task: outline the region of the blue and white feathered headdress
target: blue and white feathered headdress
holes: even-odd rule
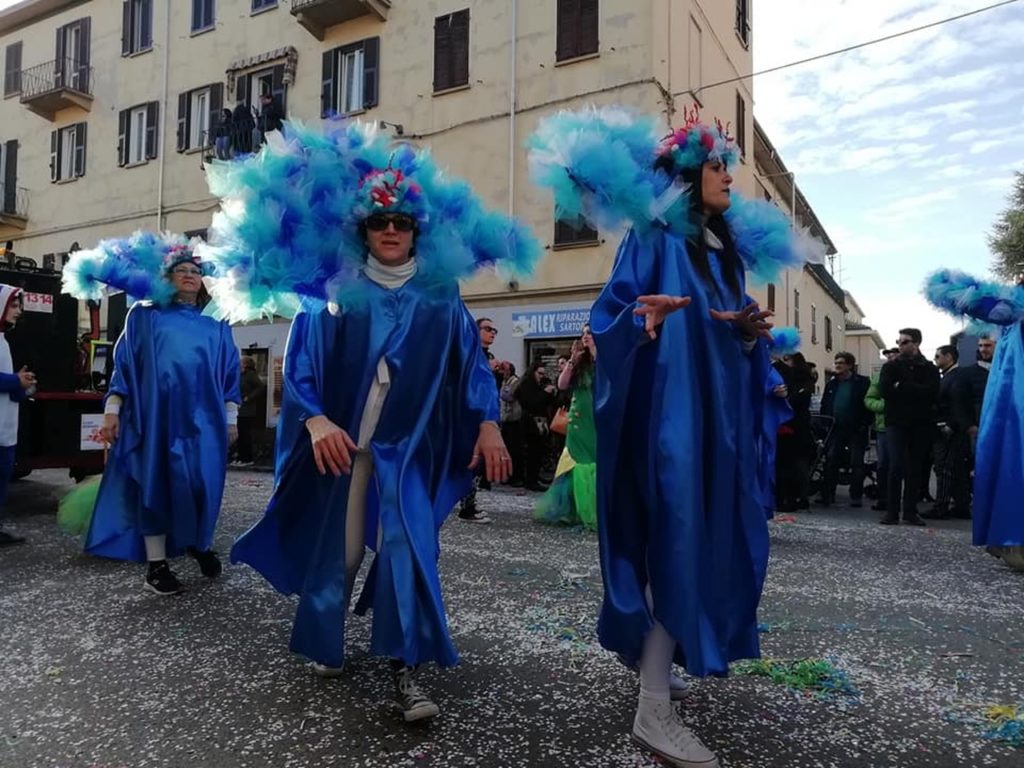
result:
[[[929,275],[926,279],[923,291],[925,297],[934,307],[959,318],[970,318],[983,324],[1005,326],[1024,320],[1024,286],[1013,286],[980,280],[964,272],[955,270],[940,270]]]
[[[375,212],[410,213],[419,223],[415,245],[418,274],[436,285],[450,285],[484,267],[497,266],[517,276],[529,276],[540,255],[541,247],[527,228],[514,219],[485,208],[466,183],[448,176],[439,168],[428,151],[393,141],[375,125],[354,121],[329,121],[321,131],[291,120],[279,134],[269,133],[267,143],[258,153],[231,162],[214,162],[206,171],[211,192],[222,200],[221,210],[214,216],[207,243],[198,251],[216,266],[218,279],[209,287],[221,315],[235,322],[265,316],[294,314],[302,297],[333,300],[357,298],[363,282],[356,279],[365,261],[366,247],[358,225]]]
[[[557,218],[577,226],[582,223],[612,229],[626,223],[641,232],[659,227],[681,235],[693,235],[697,228],[692,215],[690,187],[683,179],[683,172],[695,170],[710,159],[733,165],[739,153],[727,127],[717,122],[712,126],[699,122],[696,111],[687,113],[685,126],[662,139],[653,118],[620,107],[588,108],[577,111],[564,111],[541,121],[535,133],[528,140],[531,176],[535,183],[553,190]],[[771,282],[782,270],[824,260],[825,246],[802,230],[794,230],[788,217],[778,207],[766,201],[748,200],[733,191],[725,217],[738,254],[756,282]]]
[[[201,264],[194,251],[197,240],[191,241],[184,236],[168,233],[158,234],[142,231],[138,231],[129,237],[105,239],[92,249],[78,251],[71,254],[62,272],[62,291],[80,299],[100,300],[110,288],[126,293],[134,299],[149,300],[159,304],[167,304],[174,298],[175,290],[167,278],[169,271],[178,263],[193,262],[201,266],[207,275],[211,272],[210,264]]]

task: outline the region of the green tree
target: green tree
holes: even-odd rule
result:
[[[1024,272],[1024,172],[1016,171],[1013,188],[1008,200],[1009,205],[1000,215],[994,224],[988,240],[989,246],[995,257],[993,269],[998,276],[1007,281],[1016,282]]]

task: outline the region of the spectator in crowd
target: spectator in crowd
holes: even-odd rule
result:
[[[879,522],[886,525],[899,524],[901,511],[903,522],[912,525],[926,525],[916,509],[919,497],[919,471],[930,448],[934,411],[939,392],[940,379],[938,369],[920,354],[921,332],[915,328],[906,328],[899,331],[898,356],[883,366],[880,376],[879,389],[886,405],[885,415],[889,457],[888,496],[886,512]]]
[[[232,136],[234,129],[233,116],[231,110],[226,108],[222,110],[214,129],[214,139],[215,155],[218,160],[229,160],[232,156]]]
[[[887,497],[889,462],[889,455],[884,414],[885,408],[885,402],[881,395],[879,387],[879,374],[874,374],[871,378],[867,394],[865,398],[865,406],[874,416],[874,424],[877,462],[876,469],[876,475],[878,495],[872,509],[876,511],[887,511]],[[886,362],[893,360],[897,357],[898,351],[895,347],[883,351],[883,356]]]
[[[247,154],[252,152],[254,148],[253,139],[256,125],[250,106],[242,99],[235,106],[232,117],[233,129],[233,148],[235,154]]]
[[[0,283],[0,306],[4,309],[0,321],[0,547],[4,547],[24,543],[24,538],[3,529],[8,485],[13,474],[17,441],[20,403],[34,392],[36,385],[36,375],[23,366],[18,372],[14,372],[12,357],[5,333],[15,326],[23,311],[23,293],[21,288]]]
[[[785,356],[774,365],[782,377],[787,389],[787,400],[793,412],[793,418],[779,427],[776,454],[776,511],[789,512],[800,509],[805,510],[809,508],[809,474],[813,445],[810,410],[814,384],[808,364],[801,352]]]
[[[277,98],[269,93],[263,93],[260,98],[261,105],[257,124],[258,140],[254,141],[254,145],[265,142],[267,134],[281,129],[285,116]]]
[[[833,423],[827,449],[826,463],[822,491],[817,502],[827,506],[834,502],[839,470],[847,455],[851,473],[850,490],[851,506],[859,508],[862,504],[864,477],[864,456],[868,441],[868,430],[872,417],[865,405],[865,400],[870,384],[869,378],[855,372],[856,359],[850,352],[839,352],[834,359],[834,375],[826,385],[821,404],[821,414],[832,417]]]
[[[546,490],[540,482],[540,473],[548,452],[550,432],[549,421],[556,394],[556,387],[546,377],[546,366],[542,360],[538,360],[531,364],[527,375],[519,385],[515,395],[523,410],[525,441],[525,487],[533,492]]]
[[[508,361],[504,361],[500,364],[503,371],[503,378],[500,390],[500,406],[502,434],[507,448],[512,458],[512,471],[508,483],[514,487],[523,486],[525,473],[524,462],[524,434],[523,409],[515,395],[521,380],[517,374],[514,364]]]
[[[255,359],[245,355],[241,360],[241,389],[242,401],[238,416],[238,441],[236,445],[236,459],[238,464],[244,466],[251,465],[254,460],[254,431],[265,424],[267,401],[267,385],[257,372]]]
[[[960,411],[970,418],[966,429],[972,460],[975,452],[984,395],[995,351],[996,341],[993,337],[983,336],[977,342],[977,360],[975,365],[965,368],[963,372],[963,382],[954,396],[958,398]]]
[[[958,349],[950,344],[938,347],[935,356],[935,362],[940,371],[941,379],[936,414],[936,429],[933,448],[933,458],[937,481],[937,487],[934,507],[921,516],[927,519],[947,519],[952,513],[955,517],[970,519],[969,460],[969,437],[967,433],[971,419],[970,414],[961,407],[962,399],[957,397],[957,392],[966,384],[963,378],[964,370],[958,366]],[[951,511],[950,502],[954,505]]]
[[[472,490],[460,503],[458,513],[458,518],[465,522],[481,524],[488,524],[492,522],[491,518],[477,508],[477,491],[479,487],[490,491],[491,485],[485,476],[481,467],[474,477],[474,484]],[[495,357],[490,348],[497,336],[498,330],[490,318],[483,317],[476,320],[481,345],[485,356],[497,380],[498,374]],[[495,392],[496,400],[501,386],[496,383]]]

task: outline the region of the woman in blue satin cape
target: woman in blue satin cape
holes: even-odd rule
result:
[[[204,315],[200,309],[205,297],[200,266],[187,249],[171,260],[166,274],[176,290],[175,299],[166,305],[140,301],[129,310],[123,332],[114,349],[114,365],[105,408],[103,435],[112,444],[85,542],[86,554],[148,563],[145,587],[161,596],[181,592],[181,586],[166,560],[189,552],[198,562],[204,576],[218,576],[222,567],[211,547],[223,495],[229,444],[236,432],[240,371],[239,355],[228,324]]]
[[[730,177],[723,161],[709,159],[697,171],[683,174],[694,186],[691,197],[700,231],[689,238],[656,228],[641,234],[631,229],[621,244],[611,276],[592,309],[591,321],[598,354],[594,397],[598,448],[598,525],[605,592],[598,627],[601,644],[641,670],[641,695],[633,733],[642,744],[682,765],[718,765],[713,754],[682,726],[667,728],[670,671],[673,658],[695,676],[726,675],[731,660],[759,656],[756,612],[766,573],[769,546],[765,504],[771,493],[766,487],[775,428],[789,407],[771,391],[775,383],[766,344],[767,318],[744,293],[744,272],[721,214],[729,205]]]
[[[369,252],[364,270],[341,304],[311,306],[294,319],[285,356],[283,401],[279,423],[275,490],[263,518],[235,543],[231,559],[254,566],[280,593],[300,595],[289,648],[315,661],[318,673],[329,676],[340,673],[344,662],[346,614],[366,547],[376,552],[355,610],[372,610],[371,654],[392,658],[397,703],[407,722],[432,717],[439,711],[412,679],[417,664],[432,661],[447,667],[459,661],[449,634],[438,574],[439,529],[451,509],[472,488],[472,468],[485,460],[488,478],[498,483],[507,477],[511,462],[497,428],[498,396],[495,380],[480,344],[478,326],[460,299],[456,281],[440,286],[418,272],[411,251],[417,220],[398,209],[370,215],[363,226]]]

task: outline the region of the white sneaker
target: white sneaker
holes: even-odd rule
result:
[[[669,685],[670,693],[670,698],[673,702],[682,700],[688,696],[690,691],[690,683],[684,678],[673,671],[670,676],[670,681]]]
[[[641,697],[634,722],[632,736],[637,743],[677,768],[719,768],[719,763],[716,757],[682,721],[671,701],[655,700]]]
[[[344,666],[334,667],[324,665],[314,662],[312,666],[315,674],[319,677],[327,679],[336,678],[342,676],[344,672]]]

